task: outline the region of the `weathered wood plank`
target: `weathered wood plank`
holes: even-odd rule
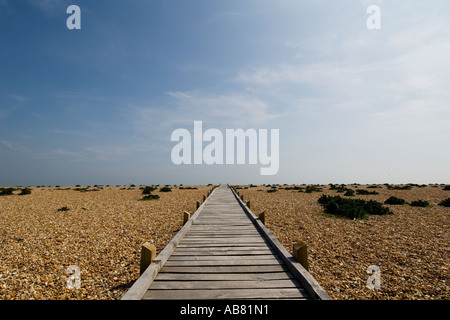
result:
[[[190,281],[230,281],[253,280],[275,280],[294,279],[293,275],[289,272],[276,272],[264,273],[261,272],[257,273],[160,273],[158,276],[158,280],[167,280]]]
[[[252,237],[256,238],[261,237],[259,234],[255,233],[246,233],[242,234],[238,233],[218,233],[214,234],[198,233],[192,233],[185,237],[185,239],[199,239],[203,240],[205,239],[226,238],[235,238],[240,237],[238,238]]]
[[[203,221],[196,223],[197,227],[199,225],[214,226],[218,229],[225,224],[225,222],[221,223],[219,223],[216,221]],[[229,226],[235,227],[242,226],[248,226],[248,223],[246,222],[231,221],[226,223]]]
[[[214,266],[194,267],[182,266],[184,267],[174,266],[170,267],[166,266],[163,267],[160,272],[173,273],[252,273],[261,272],[265,273],[287,271],[287,268],[281,265],[271,265],[269,266]]]
[[[229,289],[225,290],[221,289],[217,290],[150,290],[144,295],[143,299],[161,299],[165,300],[170,299],[187,299],[191,300],[200,299],[271,299],[303,299],[308,298],[298,289],[287,288],[275,289],[272,288],[268,289]]]
[[[215,266],[219,267],[232,266],[262,266],[279,265],[281,261],[277,259],[274,258],[270,259],[264,259],[260,260],[256,259],[238,259],[216,260],[173,260],[171,259],[166,262],[165,267],[170,267],[174,266],[185,267],[183,266],[192,267]]]
[[[183,242],[182,241],[177,248],[181,248],[192,247],[192,248],[199,247],[204,247],[202,248],[211,247],[220,247],[224,248],[228,247],[233,248],[238,247],[245,248],[250,246],[253,247],[269,248],[267,244],[263,242],[256,243],[252,242],[232,243],[207,243]]]
[[[172,257],[176,257],[181,256],[181,257],[196,256],[212,256],[210,257],[219,256],[246,256],[250,257],[270,254],[274,253],[268,250],[260,250],[248,252],[244,249],[244,250],[220,251],[208,250],[208,248],[199,248],[198,250],[186,248],[190,250],[182,251],[178,251],[173,253]]]
[[[242,230],[236,230],[232,229],[226,230],[221,229],[217,230],[213,229],[214,230],[190,230],[190,231],[186,236],[196,235],[205,236],[226,235],[248,235],[246,234],[261,236],[261,235],[258,231],[254,229]]]
[[[213,261],[234,260],[234,261],[243,260],[251,261],[258,260],[271,260],[279,262],[283,262],[281,260],[276,258],[272,254],[268,254],[252,255],[234,255],[230,254],[226,255],[172,255],[169,261]]]
[[[233,254],[239,255],[243,254],[248,255],[260,254],[273,253],[273,250],[266,246],[262,246],[244,247],[236,246],[232,247],[226,246],[217,247],[219,246],[205,247],[182,247],[178,246],[176,250],[171,256],[178,255],[183,255],[194,254],[198,253],[199,255],[204,254],[218,255]]]
[[[299,285],[298,281],[289,279],[271,280],[245,280],[223,281],[212,281],[208,280],[194,281],[180,281],[174,280],[172,281],[156,279],[152,285],[151,290],[176,290],[193,289],[197,290],[206,289],[244,289],[279,288],[297,288]]]
[[[266,243],[268,242],[264,239],[260,237],[234,237],[218,238],[202,239],[187,237],[186,239],[186,237],[179,243],[208,243],[212,244],[217,243],[227,243],[231,244],[240,243]]]
[[[204,240],[205,239],[226,238],[250,238],[266,240],[262,238],[260,234],[254,232],[250,233],[251,232],[241,233],[219,233],[213,234],[209,233],[205,234],[206,233],[200,233],[195,232],[187,234],[184,238],[185,239],[200,239]]]

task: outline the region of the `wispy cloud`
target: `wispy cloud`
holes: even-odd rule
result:
[[[79,136],[89,138],[93,138],[95,135],[92,133],[84,131],[66,130],[57,129],[53,131],[56,134],[66,135],[73,136]],[[36,116],[38,116],[37,114]]]
[[[59,9],[65,8],[69,5],[66,1],[54,0],[29,0],[30,4],[38,8],[42,11],[49,15],[54,15],[61,12],[65,13],[65,9],[63,12]]]
[[[10,96],[9,94],[9,97],[18,103],[22,104],[23,103],[27,102],[29,99],[26,97],[22,95],[15,94],[11,94]]]
[[[9,94],[11,95],[7,95],[5,100],[0,103],[2,103],[2,107],[0,110],[0,119],[8,117],[13,111],[17,109],[24,104],[29,100],[28,98],[22,95],[14,94]]]
[[[206,125],[211,127],[222,128],[226,127],[230,128],[263,126],[268,124],[272,120],[280,117],[280,114],[270,111],[270,106],[264,101],[255,96],[246,93],[244,89],[242,93],[216,94],[200,92],[201,91],[178,91],[168,92],[164,101],[156,105],[154,103],[142,104],[138,106],[129,104],[123,110],[124,117],[134,128],[136,135],[154,138],[151,140],[162,141],[167,141],[171,131],[180,127],[192,126],[194,120],[201,120]]]
[[[177,111],[183,117],[177,117],[176,122],[182,123],[188,119],[192,120],[196,119],[206,121],[212,125],[245,126],[258,126],[266,124],[270,120],[275,118],[279,115],[270,113],[268,104],[257,97],[245,93],[219,94],[207,94],[195,92],[169,92],[168,94],[175,99],[175,103],[177,107]]]
[[[99,160],[110,160],[114,159],[118,157],[129,156],[133,154],[136,155],[147,150],[134,146],[114,145],[116,146],[108,146],[86,147],[85,146],[84,151],[86,151],[90,157],[93,157]]]
[[[11,141],[1,140],[0,139],[0,143],[5,146],[9,149],[15,151],[23,152],[27,152],[29,150],[23,146],[19,143]]]

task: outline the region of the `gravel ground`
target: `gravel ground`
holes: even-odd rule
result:
[[[450,197],[450,191],[444,191],[442,186],[414,187],[410,190],[388,190],[383,184],[374,190],[365,186],[346,186],[356,190],[356,188],[377,191],[379,195],[357,195],[353,198],[383,202],[392,195],[410,202],[416,200],[427,200],[431,205],[425,208],[402,205],[385,205],[395,214],[384,216],[372,216],[364,220],[353,220],[331,217],[323,213],[323,208],[316,202],[321,195],[343,195],[325,185],[322,192],[307,193],[281,189],[287,186],[279,186],[277,192],[269,193],[265,191],[270,187],[260,186],[238,189],[246,201],[250,199],[252,211],[256,214],[264,210],[267,227],[292,254],[292,245],[299,240],[306,242],[308,247],[310,273],[329,294],[333,299],[425,299],[446,300],[450,298],[449,280],[450,256],[450,208],[438,206],[441,201]],[[366,284],[369,277],[367,270],[372,265],[380,267],[380,289],[369,289]]]
[[[200,186],[196,189],[183,189],[173,188],[171,192],[151,192],[160,195],[160,200],[137,201],[142,198],[140,187],[131,188],[127,187],[103,187],[99,191],[81,192],[73,189],[48,187],[32,188],[31,194],[19,196],[19,189],[12,195],[0,196],[0,299],[109,299],[120,299],[139,276],[140,247],[144,242],[152,240],[159,253],[181,228],[184,211],[195,212],[196,200],[201,201],[212,187]],[[75,277],[75,271],[67,270],[71,266],[79,267],[80,288],[71,289],[67,287],[78,285],[70,276]],[[57,211],[63,207],[68,207],[70,211]]]

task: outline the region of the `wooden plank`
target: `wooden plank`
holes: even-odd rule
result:
[[[236,239],[234,238],[243,239],[250,238],[257,239],[261,239],[263,240],[259,234],[209,234],[205,235],[199,234],[189,234],[191,235],[186,235],[183,240],[198,240],[219,239]]]
[[[261,234],[258,230],[257,231],[254,227],[245,229],[227,228],[219,227],[221,228],[216,228],[206,229],[208,228],[194,229],[192,227],[188,234],[213,234],[211,235],[218,234],[246,234],[246,233],[262,235]]]
[[[203,218],[196,222],[196,225],[210,224],[215,225],[223,225],[238,224],[244,226],[251,226],[251,222],[247,219],[227,218],[216,218],[212,219],[208,218]]]
[[[227,246],[217,247],[219,246],[207,247],[179,247],[173,253],[172,255],[185,255],[194,253],[203,254],[219,255],[230,254],[247,254],[245,255],[273,253],[273,250],[266,246],[241,247],[237,246],[231,247]]]
[[[257,257],[263,255],[272,254],[272,252],[268,250],[261,250],[249,252],[246,250],[222,251],[224,252],[213,251],[207,250],[202,250],[205,248],[201,248],[201,250],[178,251],[173,253],[171,257],[178,257],[201,256],[212,256],[210,257],[219,256],[240,256]]]
[[[163,300],[172,299],[184,299],[188,300],[203,299],[262,299],[304,299],[308,297],[303,293],[302,290],[290,288],[274,288],[269,289],[235,289],[221,290],[223,289],[215,290],[150,290],[144,295],[143,299],[152,299],[156,300],[159,299]]]
[[[196,273],[160,273],[158,276],[158,280],[167,280],[190,281],[230,281],[253,280],[273,280],[294,279],[293,275],[289,272],[276,272],[264,273],[260,272],[261,273]]]
[[[235,234],[243,234],[248,232],[253,233],[255,233],[255,231],[259,233],[254,227],[249,228],[245,228],[229,227],[231,228],[220,227],[216,228],[205,226],[200,229],[196,229],[192,228],[189,232],[193,234],[200,233],[198,234],[210,233],[214,233]]]
[[[208,243],[212,244],[217,243],[227,243],[231,244],[242,243],[266,243],[268,242],[264,239],[260,237],[233,237],[219,238],[201,239],[189,237],[185,237],[180,243]]]
[[[255,226],[251,224],[247,225],[239,226],[230,226],[219,224],[215,225],[217,226],[211,225],[200,225],[192,224],[192,228],[191,226],[190,230],[207,230],[214,229],[218,230],[218,228],[221,230],[255,230]]]
[[[227,240],[232,241],[236,241],[231,243],[233,243],[245,241],[250,241],[267,242],[267,240],[262,237],[258,235],[259,236],[252,235],[254,236],[247,236],[243,235],[241,236],[235,235],[237,236],[217,237],[212,237],[208,239],[208,238],[203,237],[189,236],[183,238],[182,241],[209,241],[207,240],[214,241],[225,241]]]
[[[195,281],[172,281],[164,280],[164,281],[157,279],[152,284],[151,290],[178,290],[193,289],[197,290],[208,289],[235,289],[280,288],[296,288],[300,285],[298,281],[289,279],[271,280],[245,280],[223,281],[211,281],[207,280]]]
[[[257,237],[261,238],[260,234],[254,233],[225,233],[219,233],[219,232],[215,234],[205,233],[192,233],[184,237],[186,238],[183,239],[206,239],[223,238],[252,237]]]
[[[269,246],[265,243],[260,242],[262,243],[230,243],[232,244],[224,243],[182,243],[176,248],[229,248],[239,248],[243,249],[245,248],[252,247],[269,248]]]
[[[223,223],[219,223],[215,220],[213,221],[205,221],[197,222],[196,225],[206,225],[215,226],[218,228],[219,228],[226,223]],[[227,226],[231,226],[235,227],[240,226],[248,226],[248,222],[230,221],[231,222],[226,222]]]
[[[282,265],[272,265],[266,266],[215,266],[193,267],[185,267],[175,266],[171,267],[165,266],[162,268],[160,272],[175,273],[254,273],[261,272],[265,273],[287,271],[287,269]]]
[[[218,229],[213,228],[215,229],[190,230],[188,234],[187,235],[195,234],[206,235],[212,235],[223,234],[232,235],[249,234],[253,234],[261,236],[260,232],[258,232],[255,228],[251,228],[242,230],[237,230],[233,228],[226,229],[224,228],[216,228]]]
[[[255,258],[256,259],[260,257],[260,256],[264,256],[272,254],[272,252],[267,250],[263,251],[258,251],[250,253],[246,251],[240,251],[218,252],[201,250],[201,251],[174,252],[171,257],[171,259],[189,259],[189,257],[211,257],[212,259],[215,257],[223,257],[225,258],[230,256],[237,257],[241,257],[244,259],[251,259]]]
[[[233,260],[235,261],[240,260],[246,260],[250,261],[259,260],[272,260],[282,262],[280,259],[276,259],[272,254],[250,255],[233,255],[229,254],[227,255],[172,255],[169,261],[210,261]]]
[[[184,267],[184,266],[188,267],[219,266],[217,267],[230,266],[262,266],[279,265],[282,260],[274,259],[267,259],[259,260],[255,259],[247,260],[249,259],[244,260],[240,259],[214,260],[173,260],[171,259],[166,262],[165,267],[170,267],[175,266]]]

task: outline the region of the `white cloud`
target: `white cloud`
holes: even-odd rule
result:
[[[22,95],[12,94],[8,96],[16,102],[22,104],[28,101],[29,99],[26,97]]]
[[[158,105],[152,104],[145,106],[128,105],[123,112],[138,134],[161,136],[176,128],[188,125],[192,126],[195,120],[203,121],[206,126],[215,127],[225,127],[229,128],[262,126],[267,124],[271,120],[281,116],[270,112],[268,104],[262,100],[250,94],[245,93],[217,94],[212,94],[196,92],[188,92],[175,91],[167,93],[168,98]]]
[[[15,142],[3,140],[0,140],[0,143],[7,147],[9,149],[15,151],[23,152],[27,152],[27,149],[20,144]]]
[[[236,78],[237,81],[250,86],[260,85],[268,87],[276,85],[282,85],[286,83],[295,83],[322,86],[326,86],[330,89],[359,85],[363,83],[363,72],[368,67],[362,68],[351,66],[341,66],[332,62],[316,62],[308,65],[281,64],[275,67],[247,68],[239,73]]]
[[[94,157],[101,160],[109,160],[115,157],[122,156],[127,156],[136,153],[145,151],[141,148],[130,146],[116,145],[114,146],[104,146],[86,147],[82,150],[86,151],[89,157]]]
[[[175,99],[177,110],[182,116],[178,119],[193,119],[202,120],[214,124],[218,124],[232,126],[247,126],[263,125],[268,121],[277,117],[278,115],[270,114],[268,105],[263,101],[254,96],[243,93],[218,95],[187,92],[169,92],[168,94]]]
[[[64,2],[63,4],[62,1],[58,0],[29,0],[30,3],[38,8],[47,14],[52,15],[59,13],[61,8],[64,6]],[[61,12],[65,13],[65,10]],[[67,4],[66,7],[68,6]]]

